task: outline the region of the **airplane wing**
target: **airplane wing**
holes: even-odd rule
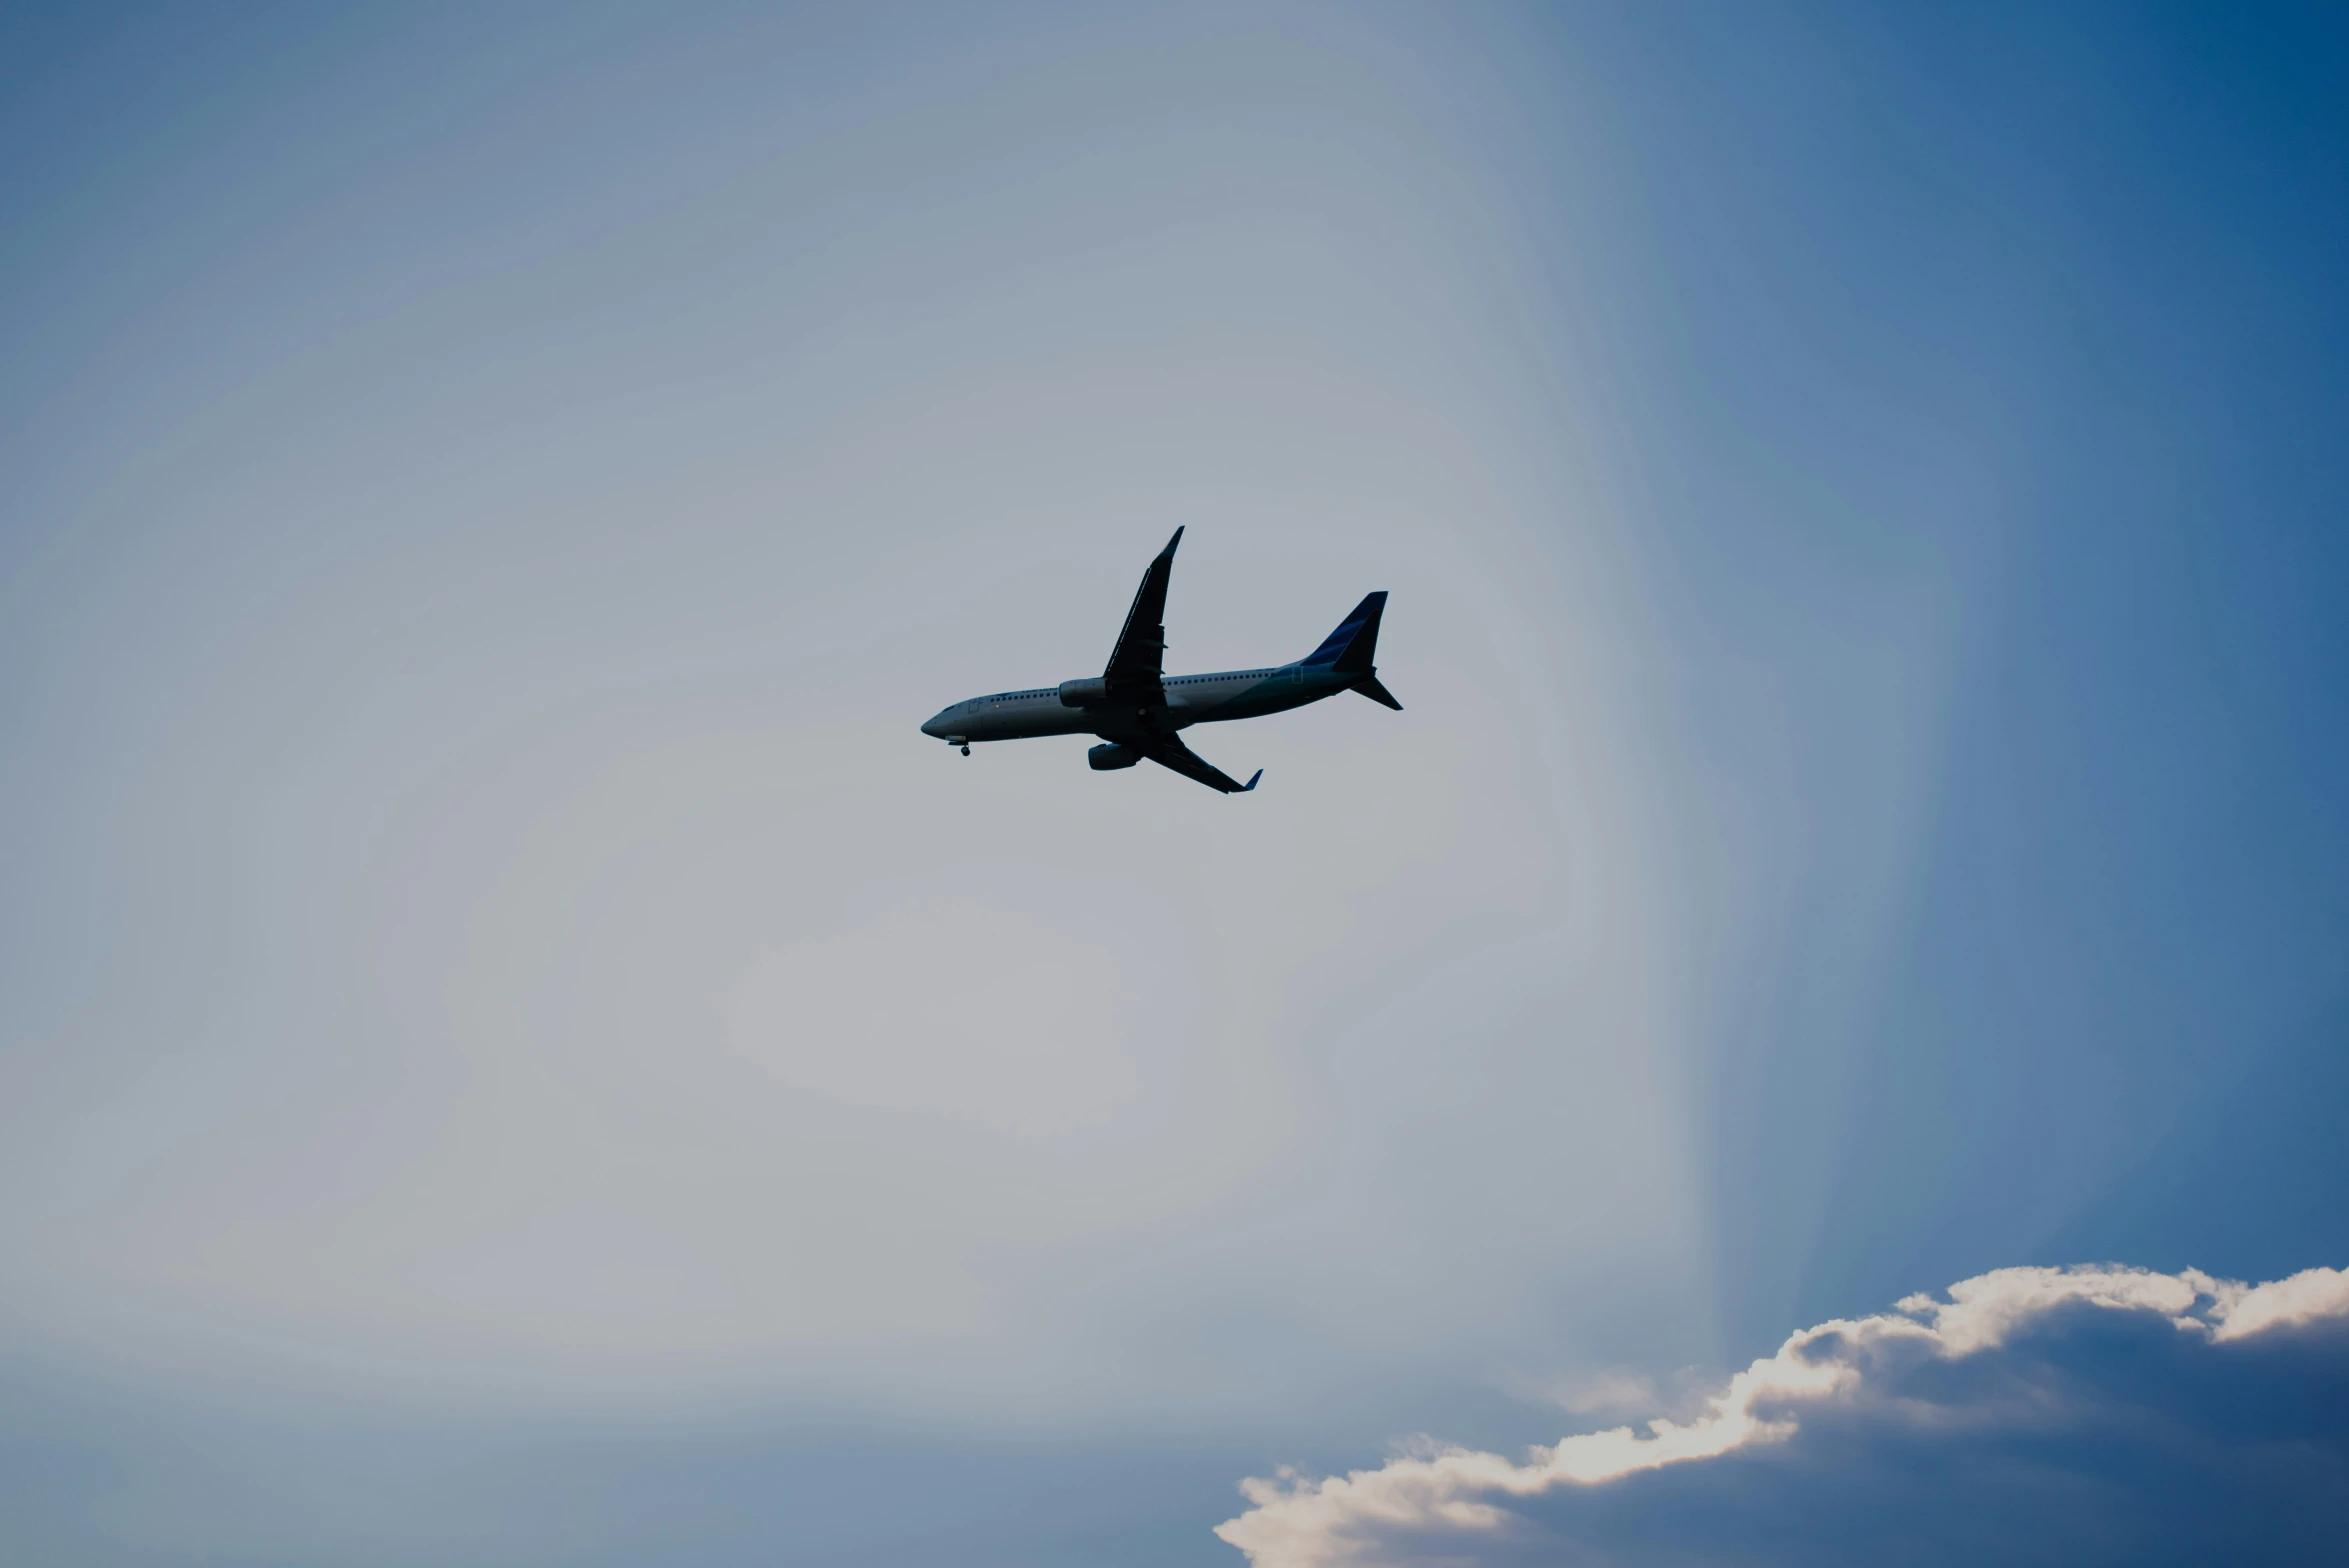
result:
[[[1163,654],[1165,646],[1163,619],[1173,557],[1184,530],[1179,527],[1162,552],[1149,565],[1102,678],[1111,690],[1140,688],[1155,700],[1161,688]]]
[[[1255,788],[1262,775],[1261,769],[1244,785],[1238,783],[1190,750],[1178,737],[1168,734],[1131,742],[1145,756],[1164,767],[1225,793],[1248,792]]]

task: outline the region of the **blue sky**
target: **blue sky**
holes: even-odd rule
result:
[[[1371,1471],[1414,1433],[1490,1456],[1657,1415],[1683,1421],[1794,1335],[2009,1269],[2099,1263],[2256,1284],[2347,1264],[2349,655],[2344,30],[2323,10],[1295,7],[1139,10],[0,10],[0,435],[0,1533],[34,1561],[929,1561],[1229,1563],[1244,1478]],[[2291,1510],[2340,1480],[2343,1445],[2273,1392],[2339,1384],[2329,1308],[2238,1341],[2212,1295],[2175,1345],[2109,1304],[1937,1356],[2071,1391],[2080,1419],[1953,1468],[2046,1501],[2047,1541],[2097,1542],[2128,1488],[2230,1476],[2311,1429],[2319,1469],[2193,1524],[2286,1557]],[[1195,670],[1298,658],[1369,588],[1393,593],[1379,658],[1402,715],[1347,699],[1199,741],[1260,792],[1229,802],[1158,770],[1092,776],[1070,740],[951,755],[914,729],[948,700],[1094,669],[1145,560],[1181,524],[1169,664]],[[1880,1495],[1847,1438],[1879,1418],[1873,1362],[1776,1444],[1521,1500],[1536,1535],[1434,1541],[1438,1555],[1665,1550],[1815,1562],[1863,1537],[1789,1537],[1752,1499]],[[2172,1468],[2096,1446],[2119,1399],[2181,1412]],[[1711,1538],[1642,1534],[1698,1497]],[[2119,1493],[2054,1483],[2100,1464]]]

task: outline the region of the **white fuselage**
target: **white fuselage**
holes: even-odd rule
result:
[[[1359,677],[1297,663],[1287,666],[1163,678],[1164,703],[1104,702],[1072,707],[1056,687],[1009,691],[978,697],[950,706],[920,727],[924,733],[953,742],[982,742],[1077,734],[1097,735],[1107,740],[1183,729],[1195,724],[1256,717],[1305,705],[1348,689]]]

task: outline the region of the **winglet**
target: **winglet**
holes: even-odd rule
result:
[[[1242,787],[1240,792],[1249,792],[1255,789],[1263,774],[1263,770],[1259,768],[1252,776],[1250,780]]]

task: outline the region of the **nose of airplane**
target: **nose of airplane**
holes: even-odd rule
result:
[[[934,738],[942,738],[945,732],[943,727],[946,715],[944,711],[920,726],[921,733]]]

